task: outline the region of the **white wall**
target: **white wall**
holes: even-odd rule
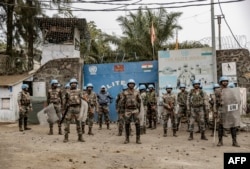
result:
[[[18,109],[17,96],[20,91],[21,91],[21,87],[22,83],[20,83],[16,85],[11,87],[0,87],[0,118],[0,122],[14,122],[19,118]],[[1,107],[2,105],[2,98],[9,98],[10,100],[10,109],[4,109]],[[12,87],[12,92],[11,90]]]

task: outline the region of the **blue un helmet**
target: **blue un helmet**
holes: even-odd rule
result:
[[[216,83],[213,85],[213,89],[218,88],[220,88],[220,85]]]
[[[139,87],[139,90],[146,90],[146,86],[143,84],[142,83]]]
[[[220,85],[222,81],[227,81],[228,82],[229,81],[228,77],[225,76],[221,76],[219,80]]]
[[[165,89],[173,89],[172,86],[173,85],[168,84]]]
[[[129,79],[127,83],[127,85],[130,84],[135,84],[135,83],[134,79]]]
[[[235,84],[231,82],[231,83],[228,84],[228,87],[231,88],[235,88]]]
[[[21,88],[24,89],[28,88],[29,86],[26,84],[22,84]]]
[[[149,83],[148,88],[150,88],[154,89],[154,85],[150,84]]]
[[[196,79],[197,80],[193,80],[193,85],[197,84],[200,85],[200,81]]]
[[[182,88],[186,88],[185,84],[180,84],[179,88],[181,89]]]
[[[83,86],[83,90],[86,90],[88,88],[85,86]]]
[[[52,82],[50,83],[51,85],[56,84],[58,84],[58,80],[54,79],[50,81]]]
[[[70,80],[69,84],[71,85],[73,83],[79,84],[78,83],[77,79],[73,78],[71,79]]]
[[[69,81],[67,84],[66,82],[65,89],[70,88],[70,86]]]
[[[93,88],[93,84],[92,83],[88,83],[86,86],[88,89],[89,87]]]

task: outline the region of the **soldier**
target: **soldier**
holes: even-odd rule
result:
[[[77,87],[78,81],[74,78],[72,78],[69,83],[70,84],[70,88],[66,93],[64,98],[65,110],[67,110],[63,116],[65,117],[65,129],[64,141],[62,142],[68,142],[68,137],[70,125],[71,121],[74,119],[76,123],[76,127],[78,135],[78,141],[81,142],[85,142],[85,141],[82,137],[81,121],[80,116],[81,101],[82,97],[82,93],[80,89],[77,89]]]
[[[187,104],[186,106],[188,93],[185,89],[186,89],[186,88],[185,84],[180,84],[179,88],[180,90],[180,91],[177,96],[177,103],[179,107],[177,114],[177,129],[176,129],[178,132],[179,126],[183,118],[186,119],[187,119]]]
[[[176,99],[175,95],[171,93],[172,91],[172,87],[171,85],[167,85],[166,88],[167,93],[163,94],[162,98],[163,100],[163,107],[164,109],[162,115],[164,123],[163,125],[164,135],[162,136],[166,137],[167,135],[168,121],[170,118],[171,122],[173,131],[173,136],[177,137],[176,133],[176,129],[175,114]]]
[[[146,86],[143,84],[139,86],[140,95],[142,100],[144,111],[144,121],[143,119],[144,123],[142,127],[141,125],[141,134],[146,134],[146,125],[147,117],[146,119],[147,115],[146,113],[147,111],[147,102],[148,102],[146,90]]]
[[[188,95],[187,104],[187,110],[189,115],[188,115],[190,119],[190,125],[189,129],[190,135],[188,139],[189,140],[193,140],[193,135],[194,125],[195,119],[198,119],[199,123],[199,127],[201,131],[201,140],[207,140],[206,136],[205,135],[205,111],[204,113],[205,107],[205,101],[206,97],[204,93],[200,88],[200,84],[199,80],[194,80],[193,83],[193,89],[191,89]]]
[[[87,91],[87,89],[86,86],[83,87],[83,91],[82,92],[84,100],[87,102],[87,98],[86,98],[86,91]],[[82,133],[85,134],[85,120],[83,120],[81,123],[82,124]],[[87,109],[88,109],[88,105],[87,105]],[[87,103],[87,104],[89,104]]]
[[[123,94],[124,91],[127,90],[128,86],[127,88],[127,85],[123,85],[123,90],[117,95],[115,103],[116,103],[116,110],[118,114],[118,132],[117,136],[122,136],[122,133],[124,125],[124,114],[125,116],[124,110],[121,103],[122,100],[124,95]]]
[[[31,99],[30,95],[28,91],[29,86],[26,84],[22,84],[22,91],[18,94],[18,98],[19,114],[19,131],[23,131],[23,127],[22,126],[24,121],[24,130],[31,130],[31,128],[28,128],[27,125],[29,111],[30,113],[32,110],[32,106]]]
[[[104,119],[107,126],[107,129],[110,129],[110,125],[109,110],[109,106],[112,102],[113,99],[111,95],[106,91],[106,87],[103,85],[102,84],[100,92],[97,95],[98,109],[99,110],[98,113],[99,131],[100,130],[102,129],[102,117],[104,114]]]
[[[147,113],[149,125],[149,127],[147,128],[156,129],[157,125],[157,101],[156,94],[154,88],[155,87],[151,84],[148,86],[149,90],[147,98],[148,98],[147,108],[148,106],[147,111],[148,109]],[[154,125],[153,127],[152,125],[152,121]]]
[[[47,99],[47,104],[50,105],[48,104],[53,104],[55,110],[58,118],[59,120],[57,121],[58,125],[58,134],[61,135],[62,135],[61,126],[60,121],[62,117],[61,111],[61,107],[63,103],[62,102],[62,92],[58,87],[58,81],[56,79],[52,79],[54,80],[51,80],[51,89],[48,90]],[[50,123],[49,126],[50,130],[49,131],[49,135],[53,135],[53,123]]]
[[[134,121],[136,129],[136,142],[137,144],[141,144],[140,137],[140,121],[139,116],[141,104],[142,99],[141,101],[140,93],[136,90],[134,89],[135,85],[135,81],[133,79],[129,79],[127,84],[128,88],[128,89],[124,91],[124,96],[122,100],[122,107],[124,108],[125,112],[125,124],[126,138],[124,142],[124,144],[130,143],[129,142],[130,128],[130,124],[132,120]]]
[[[218,146],[222,146],[223,144],[223,139],[224,123],[230,123],[230,128],[232,139],[232,146],[239,147],[241,146],[237,143],[237,133],[236,135],[237,130],[236,121],[238,120],[237,117],[233,116],[227,116],[228,112],[223,112],[223,103],[224,103],[222,99],[223,97],[223,89],[224,91],[227,87],[228,89],[228,79],[226,76],[222,76],[219,80],[220,88],[216,90],[215,94],[216,100],[216,107],[215,118],[219,117],[218,118],[219,123],[218,130],[218,135],[219,141],[217,145]],[[238,102],[237,104],[239,104]]]
[[[235,88],[235,84],[231,82],[231,83],[228,84],[228,87],[231,88]]]
[[[95,108],[98,113],[97,100],[97,96],[95,92],[93,90],[93,85],[92,83],[88,83],[86,86],[87,90],[85,94],[86,100],[87,98],[88,106],[88,110],[87,123],[89,124],[87,124],[89,128],[88,133],[88,135],[94,135],[92,131],[92,129],[94,121],[94,118]]]

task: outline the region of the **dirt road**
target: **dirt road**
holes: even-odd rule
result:
[[[210,137],[210,131],[206,134],[209,140],[207,141],[200,140],[200,134],[195,134],[192,141],[187,140],[189,135],[183,127],[178,133],[178,137],[173,137],[170,129],[166,138],[162,136],[162,127],[159,123],[157,130],[147,130],[147,134],[141,136],[142,144],[135,144],[135,135],[130,138],[130,144],[123,144],[124,136],[116,136],[117,132],[117,128],[116,124],[111,124],[111,130],[103,129],[99,131],[97,125],[94,126],[94,136],[89,136],[84,134],[85,143],[77,142],[77,137],[75,129],[75,125],[71,125],[71,130],[68,143],[63,143],[63,136],[55,134],[51,136],[47,135],[49,126],[31,125],[32,129],[31,131],[18,132],[17,124],[0,124],[0,168],[5,169],[65,169],[121,169],[125,168],[134,169],[191,169],[195,168],[200,169],[223,169],[223,152],[250,152],[250,132],[240,132],[238,136],[238,141],[241,147],[232,147],[231,136],[224,139],[224,146],[218,147],[213,142],[213,137]]]

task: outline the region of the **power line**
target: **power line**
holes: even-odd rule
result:
[[[140,10],[137,6],[137,8],[133,8],[127,9],[128,8],[122,9],[113,9],[115,8],[107,9],[88,9],[75,7],[67,6],[71,8],[72,9],[66,9],[69,11],[73,11],[96,12],[113,12],[118,11],[116,12],[123,11],[135,11]],[[170,9],[175,9],[180,8],[191,7],[198,6],[196,7],[205,6],[210,6],[211,4],[212,3],[201,3],[199,4],[192,4],[176,6],[169,6],[151,7],[146,8],[149,9],[159,9],[163,8]],[[19,7],[24,7],[28,9],[29,8],[35,8],[37,7],[33,7],[22,5],[10,4],[2,2],[0,2],[0,4],[12,6]],[[246,0],[228,0],[230,1],[219,2],[222,3],[231,3],[244,1]],[[43,7],[40,9],[49,10],[57,10],[59,9],[47,8]],[[212,4],[219,4],[220,3],[216,2]],[[143,9],[141,10],[146,10],[147,9]],[[153,5],[152,3],[151,5]],[[162,3],[161,4],[162,6]]]
[[[220,0],[218,0],[219,7],[221,12],[222,17],[223,16],[225,17],[223,17],[226,24],[232,35],[234,39],[237,43],[240,48],[242,48],[242,47],[236,38],[233,32],[232,31],[232,30],[227,21],[224,14],[223,13],[221,5]]]

